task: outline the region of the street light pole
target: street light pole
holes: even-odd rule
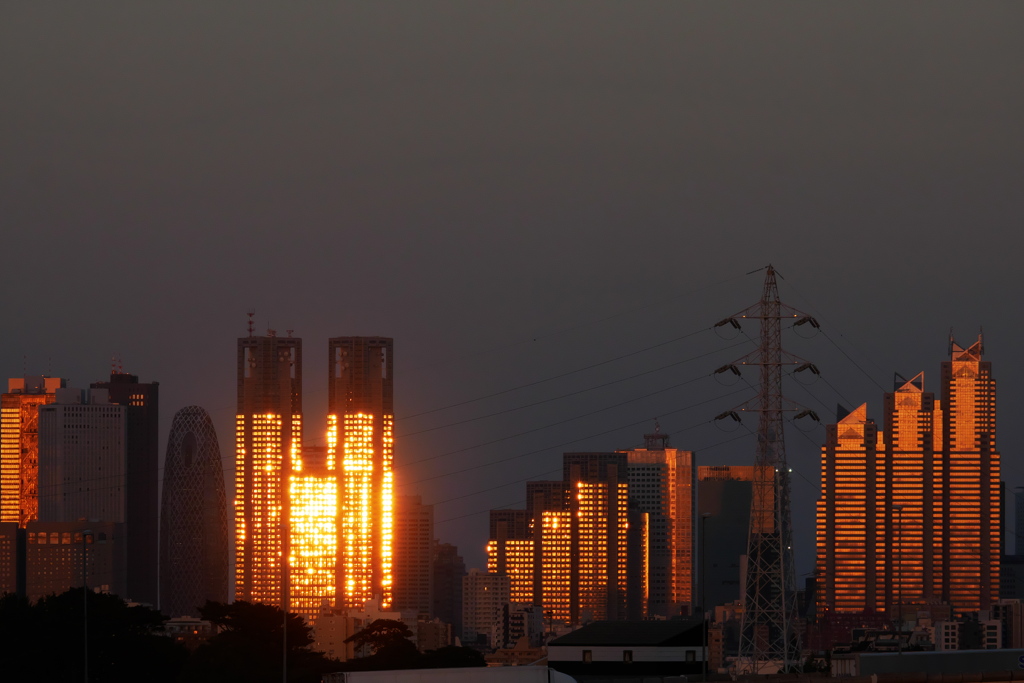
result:
[[[705,551],[706,531],[706,519],[711,516],[711,513],[705,512],[700,515],[701,519],[701,542],[700,546],[701,564],[701,572],[700,576],[701,590],[701,607],[703,615],[703,678],[702,680],[706,682],[708,678],[708,626],[706,596],[706,555]]]

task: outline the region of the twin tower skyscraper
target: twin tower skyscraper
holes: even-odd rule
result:
[[[381,337],[336,337],[328,340],[328,412],[325,447],[304,447],[302,397],[302,339],[276,336],[272,333],[262,337],[250,336],[238,339],[235,487],[235,599],[278,605],[307,617],[317,614],[325,598],[337,608],[360,607],[369,599],[378,598],[383,609],[392,602],[394,499],[393,450],[393,339]]]

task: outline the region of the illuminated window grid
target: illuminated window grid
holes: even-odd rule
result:
[[[269,413],[250,416],[252,452],[247,464],[242,448],[237,456],[242,460],[242,472],[248,468],[251,491],[249,503],[249,528],[243,526],[236,554],[242,555],[250,570],[249,600],[271,604],[281,604],[281,562],[282,546],[281,529],[283,496],[281,470],[284,454],[282,446],[282,417]],[[251,558],[245,558],[245,544],[240,540],[249,534],[252,553]],[[245,432],[244,416],[238,428]],[[236,515],[241,506],[236,506]]]
[[[5,394],[0,405],[0,522],[15,522],[24,528],[28,522],[38,518],[38,406],[53,403],[55,399],[55,394]]]
[[[541,549],[542,577],[541,596],[545,617],[561,623],[569,623],[571,616],[570,608],[571,572],[571,513],[567,511],[545,512],[541,513]]]
[[[301,456],[302,444],[302,418],[298,415],[293,415],[291,419],[291,442],[289,446],[290,465],[293,472],[302,472],[302,460]]]
[[[337,460],[338,428],[338,416],[332,414],[328,416],[327,443],[327,449],[326,470],[335,472]]]
[[[393,415],[384,415],[382,419],[382,478],[380,508],[379,513],[380,533],[381,603],[382,610],[389,608],[393,600],[393,578],[394,490],[393,455]]]
[[[290,527],[291,531],[289,564],[290,574],[291,610],[303,616],[309,624],[319,612],[323,598],[334,601],[335,595],[337,544],[337,481],[335,477],[301,476],[292,476],[290,482]]]
[[[245,566],[245,541],[247,533],[245,514],[245,502],[244,487],[246,468],[246,449],[241,445],[245,443],[246,423],[245,416],[236,414],[236,425],[235,496],[233,501],[235,525],[235,574],[236,600],[245,597],[243,593]]]
[[[534,584],[533,580],[534,558],[534,544],[532,539],[506,539],[504,543],[505,565],[505,573],[509,577],[510,587],[510,600],[517,603],[532,604],[534,600]],[[498,573],[498,556],[501,549],[497,540],[490,540],[487,547],[487,567],[489,573]]]
[[[342,446],[342,459],[343,485],[341,517],[341,542],[345,584],[341,587],[345,606],[358,607],[374,597],[374,565],[375,553],[380,558],[382,570],[382,583],[385,589],[380,606],[389,606],[391,602],[391,544],[392,540],[394,500],[391,466],[391,419],[385,418],[382,440],[385,446],[382,456],[385,460],[379,506],[374,506],[374,417],[363,412],[344,416],[344,434]],[[382,545],[388,549],[374,549],[375,509],[379,507]]]
[[[608,584],[611,579],[610,567],[615,564],[618,595],[625,597],[627,577],[627,546],[626,535],[628,531],[625,512],[628,507],[628,484],[617,484],[617,494],[614,500],[610,499],[609,484],[603,483],[577,482],[577,501],[579,614],[589,613],[596,620],[608,620]],[[612,504],[618,506],[620,522],[617,529],[609,530],[609,518]],[[618,550],[615,555],[609,541],[613,532],[617,537]]]

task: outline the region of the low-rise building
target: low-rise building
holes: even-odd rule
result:
[[[705,623],[700,620],[669,620],[665,621],[612,621],[594,622],[548,643],[548,667],[572,676],[600,676],[604,679],[668,676],[702,675],[705,663]]]

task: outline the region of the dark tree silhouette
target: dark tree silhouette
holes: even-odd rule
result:
[[[318,683],[323,673],[336,670],[338,663],[309,648],[312,643],[311,630],[298,615],[289,613],[287,623],[287,640],[284,639],[284,613],[277,607],[243,601],[227,604],[210,601],[200,609],[201,617],[223,630],[195,651],[184,672],[181,680],[190,683],[223,682],[256,683],[281,681],[285,650],[287,649],[287,666],[288,680],[297,683]]]
[[[352,642],[357,650],[369,646],[373,655],[400,656],[416,652],[416,646],[409,640],[414,634],[405,623],[399,620],[377,619],[370,623],[365,628],[346,639],[346,643]]]
[[[150,681],[174,682],[188,654],[184,647],[162,634],[164,618],[158,611],[142,606],[130,607],[119,597],[76,588],[59,595],[50,595],[31,605],[26,598],[8,594],[0,598],[0,657],[11,666],[17,666],[33,680],[83,680],[88,655],[88,680],[116,683],[139,680],[141,676]]]

